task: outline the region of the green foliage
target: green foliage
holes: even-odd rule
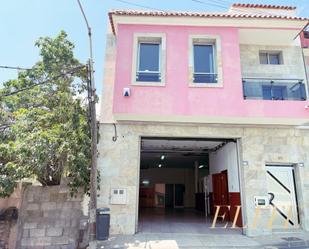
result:
[[[38,40],[36,44],[40,51],[41,59],[35,64],[31,70],[20,72],[17,79],[6,81],[0,91],[0,128],[0,197],[8,196],[13,191],[17,181],[27,178],[35,178],[44,185],[58,185],[62,176],[70,176],[69,184],[72,193],[82,186],[86,192],[89,186],[91,147],[91,141],[90,128],[88,122],[86,100],[86,68],[80,68],[72,73],[59,78],[55,77],[81,65],[79,61],[74,58],[73,52],[74,46],[67,38],[66,32],[62,32],[54,38],[45,37]],[[55,79],[44,84],[39,85],[12,95],[2,96],[49,79]]]

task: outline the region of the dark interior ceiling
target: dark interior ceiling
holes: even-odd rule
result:
[[[203,167],[207,168],[209,163],[209,153],[213,152],[219,149],[232,140],[220,139],[179,138],[142,138],[141,149],[141,169],[154,168],[159,168],[160,163],[162,168],[193,168],[195,164],[195,161],[199,161],[199,165],[206,165]],[[162,155],[165,156],[163,160],[161,159]]]

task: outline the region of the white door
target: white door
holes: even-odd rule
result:
[[[296,193],[295,189],[294,168],[291,166],[266,166],[267,174],[267,184],[268,192],[270,203],[270,211],[273,216],[272,228],[298,228],[299,224],[297,208]]]

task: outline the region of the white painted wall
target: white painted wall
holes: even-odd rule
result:
[[[236,143],[234,143],[230,142],[223,147],[217,151],[213,153],[210,153],[209,158],[209,170],[210,174],[220,173],[220,172],[224,170],[228,170],[228,182],[229,192],[240,192],[239,185],[238,169],[237,150]],[[212,178],[210,175],[209,180],[209,191],[212,192]]]
[[[177,168],[159,168],[141,169],[140,174],[141,180],[149,180],[150,182],[149,186],[152,187],[159,183],[170,184],[184,184],[185,186],[184,207],[193,207],[195,206],[194,171],[193,165],[192,168],[183,169]]]

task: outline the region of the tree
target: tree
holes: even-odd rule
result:
[[[47,37],[41,38],[34,44],[39,48],[41,58],[31,69],[19,73],[17,79],[6,81],[0,91],[0,197],[10,196],[16,185],[17,181],[27,178],[35,178],[43,185],[58,185],[62,176],[70,176],[69,185],[73,194],[80,186],[87,192],[89,184],[91,153],[91,134],[88,122],[86,90],[87,90],[87,74],[86,69],[73,55],[74,45],[67,38],[67,34],[63,31],[54,38]]]

